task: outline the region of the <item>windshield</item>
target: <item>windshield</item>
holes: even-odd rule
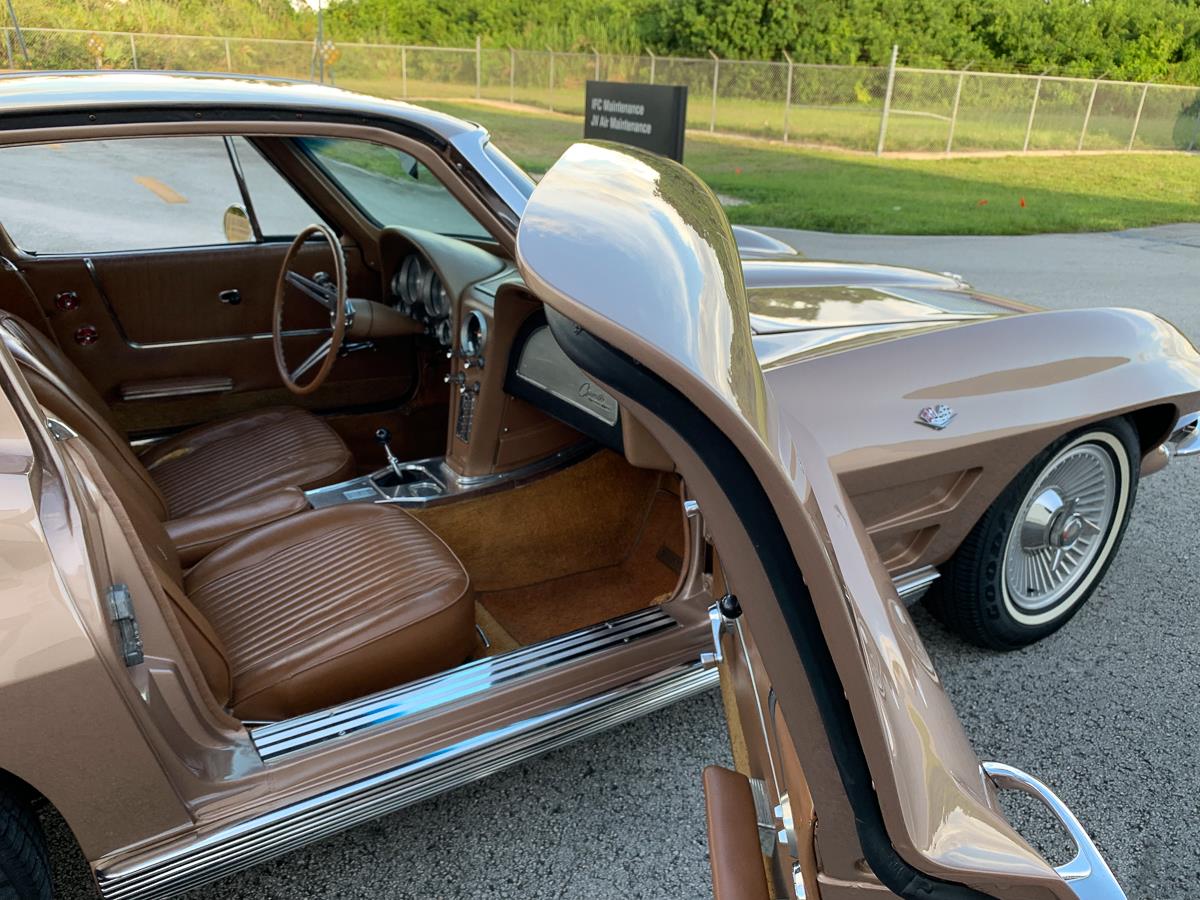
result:
[[[322,170],[369,219],[381,226],[407,226],[459,237],[492,239],[487,231],[427,168],[413,157],[397,149],[364,141],[330,138],[300,138],[299,143]]]

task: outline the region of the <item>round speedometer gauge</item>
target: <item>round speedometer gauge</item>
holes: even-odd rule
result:
[[[402,268],[405,291],[405,300],[411,306],[424,302],[425,298],[422,289],[426,273],[421,258],[416,254],[412,254],[406,260]]]
[[[438,318],[449,316],[451,311],[449,295],[439,277],[434,273],[430,272],[428,283],[427,308],[431,317]]]

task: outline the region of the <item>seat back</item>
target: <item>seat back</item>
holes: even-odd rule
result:
[[[127,489],[141,493],[140,501],[161,520],[167,518],[167,505],[161,492],[144,466],[133,453],[124,434],[120,431],[107,405],[83,374],[65,354],[38,330],[11,313],[0,312],[0,336],[20,366],[38,401],[49,414],[86,439],[87,443],[118,472],[117,478],[128,483]]]

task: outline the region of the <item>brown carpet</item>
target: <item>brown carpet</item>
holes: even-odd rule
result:
[[[678,495],[668,490],[656,490],[641,527],[631,530],[637,541],[621,562],[518,587],[477,594],[479,602],[518,643],[529,644],[645,607],[665,598],[675,587],[683,552],[683,530]]]
[[[516,488],[411,512],[449,545],[460,558],[477,591],[501,591],[619,564],[629,556],[648,514],[661,478],[658,472],[633,467],[617,454],[605,449],[565,469]]]

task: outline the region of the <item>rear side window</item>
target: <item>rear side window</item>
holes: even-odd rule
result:
[[[32,254],[79,254],[203,246],[226,244],[226,211],[246,205],[224,139],[214,136],[103,140],[0,148],[0,220],[17,247]],[[252,192],[251,201],[263,221],[263,235],[291,236],[320,218],[244,139],[236,138],[234,142],[248,188],[262,192],[261,202]]]

